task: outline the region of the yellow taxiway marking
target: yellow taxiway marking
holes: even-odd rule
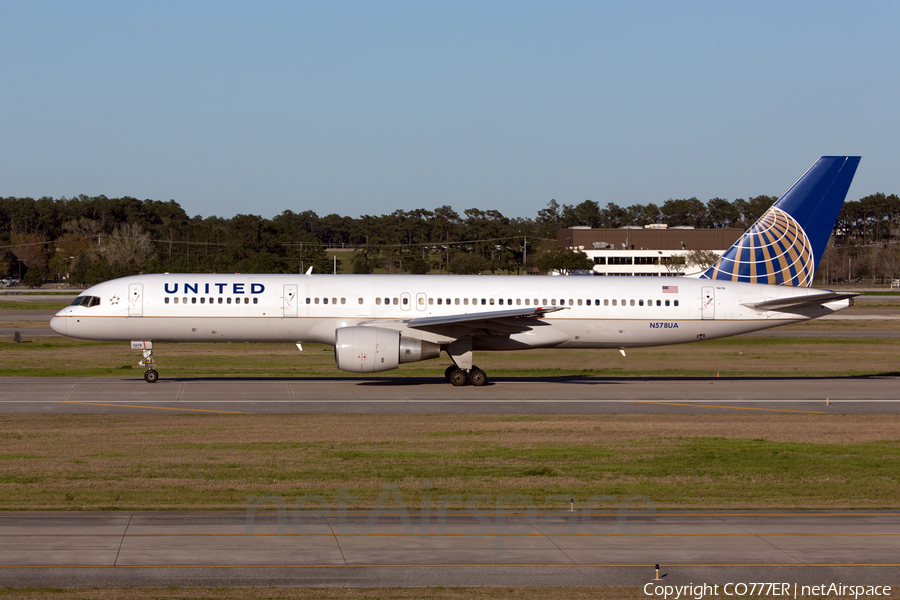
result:
[[[140,405],[131,405],[121,404],[101,403],[79,402],[73,401],[64,401],[63,404],[87,405],[92,406],[120,407],[129,408],[138,408],[158,410],[164,410],[211,413],[244,414],[243,412],[237,411],[202,409],[177,408]]]
[[[816,411],[796,410],[782,409],[760,408],[732,406],[720,405],[693,404],[687,403],[662,402],[646,401],[629,401],[632,403],[636,403],[660,405],[673,406],[692,407],[719,408],[737,410],[765,411],[776,412],[800,413],[815,414],[832,414],[824,411]]]

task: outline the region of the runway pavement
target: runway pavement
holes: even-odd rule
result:
[[[888,585],[900,581],[900,512],[720,512],[658,513],[643,503],[635,510],[625,507],[612,513],[583,510],[557,512],[513,511],[459,512],[397,512],[296,511],[200,513],[0,513],[0,586],[85,587],[299,585],[390,586],[429,585],[548,586],[575,585],[641,586],[653,580],[657,563],[665,584],[748,582],[781,582],[814,585],[829,583]]]
[[[498,378],[485,387],[453,387],[441,378],[346,378],[211,378],[171,379],[149,384],[138,378],[7,378],[0,381],[0,414],[74,414],[172,412],[240,413],[485,414],[714,414],[763,412],[767,413],[788,412],[816,414],[898,414],[900,410],[900,377],[803,378],[603,378],[583,377],[561,378]]]

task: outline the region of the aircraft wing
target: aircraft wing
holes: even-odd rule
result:
[[[841,300],[850,299],[859,295],[858,293],[845,293],[827,292],[825,293],[794,296],[754,303],[743,303],[743,306],[762,311],[773,310],[787,311],[794,309]]]
[[[444,325],[468,325],[474,327],[482,327],[487,323],[508,323],[512,319],[538,319],[550,313],[562,310],[567,307],[546,307],[530,308],[485,312],[418,318],[410,320],[407,324],[408,327],[421,329]]]

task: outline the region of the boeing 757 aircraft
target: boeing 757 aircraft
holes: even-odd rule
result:
[[[823,156],[700,278],[666,277],[550,277],[366,275],[234,275],[148,274],[116,279],[91,287],[51,320],[52,330],[72,338],[129,342],[144,353],[145,381],[152,383],[158,379],[151,345],[155,342],[291,342],[316,342],[333,345],[338,369],[364,374],[398,368],[399,364],[436,358],[445,351],[452,361],[445,374],[452,385],[485,385],[488,376],[473,364],[473,352],[538,348],[600,348],[619,349],[686,343],[725,337],[821,317],[851,306],[853,294],[809,288],[860,159],[852,156]]]

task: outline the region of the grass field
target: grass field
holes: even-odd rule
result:
[[[0,598],[15,598],[25,600],[204,600],[212,599],[255,600],[627,600],[649,598],[639,587],[585,587],[539,588],[471,587],[463,588],[441,587],[421,588],[307,588],[285,589],[238,588],[171,588],[164,588],[119,590],[113,589],[52,589],[0,590]],[[805,600],[824,599],[828,596],[813,596],[797,594],[797,598]],[[764,597],[752,595],[741,596],[742,600],[755,600]],[[897,586],[891,588],[891,595],[879,598],[898,597]],[[716,598],[708,595],[703,598]]]
[[[786,509],[871,509],[900,507],[900,480],[896,477],[900,451],[900,415],[543,415],[537,416],[459,415],[7,415],[0,418],[0,510],[243,510],[249,496],[280,495],[291,505],[302,495],[318,495],[335,502],[342,489],[357,499],[348,501],[350,509],[373,509],[385,484],[396,483],[408,509],[418,508],[422,494],[445,499],[448,509],[493,508],[498,496],[528,495],[537,508],[563,509],[573,497],[580,506],[599,493],[617,497],[597,508],[616,508],[624,496],[644,495],[659,508]]]
[[[683,345],[628,350],[625,358],[614,350],[533,350],[514,352],[475,352],[476,363],[491,376],[697,376],[847,376],[897,374],[900,338],[766,338],[750,337],[719,340]],[[359,376],[340,371],[335,367],[332,347],[316,344],[304,344],[302,353],[292,344],[158,344],[153,347],[161,378],[209,376],[218,377],[344,377]],[[124,343],[93,342],[54,337],[35,338],[30,343],[16,344],[9,338],[0,339],[0,376],[102,376],[141,377],[144,372],[136,365],[142,356]],[[439,359],[403,365],[397,370],[376,374],[385,377],[422,376],[441,377],[450,359]]]

